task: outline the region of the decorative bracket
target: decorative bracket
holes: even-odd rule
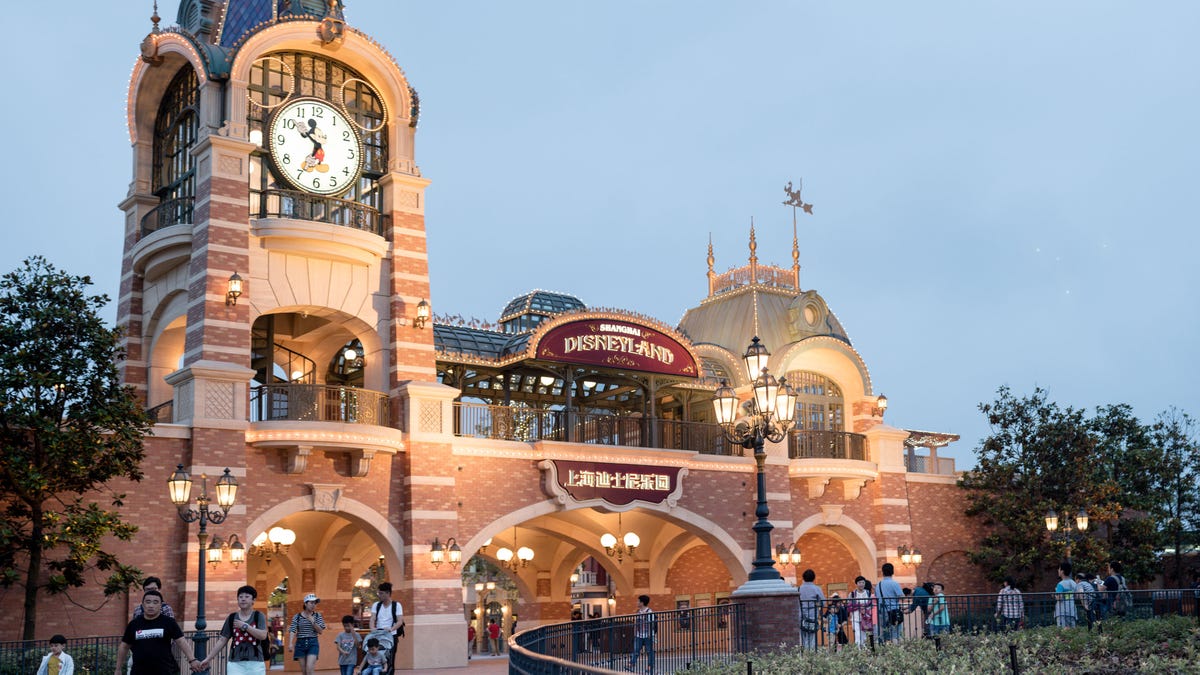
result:
[[[815,499],[819,498],[824,495],[826,487],[830,481],[828,477],[821,476],[807,478],[809,499]]]
[[[285,472],[292,475],[303,473],[306,469],[308,458],[312,450],[312,446],[293,446],[286,449],[287,457]]]
[[[364,477],[368,475],[371,462],[375,454],[375,450],[371,449],[357,449],[349,451],[350,461],[350,475],[354,477]]]
[[[847,501],[852,501],[857,499],[861,494],[862,489],[869,479],[863,478],[846,478],[841,480],[844,492],[844,496]]]

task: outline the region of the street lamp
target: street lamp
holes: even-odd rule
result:
[[[773,527],[768,520],[769,512],[766,493],[765,472],[766,453],[764,447],[766,439],[776,444],[784,439],[794,417],[797,396],[784,377],[777,382],[766,367],[770,354],[756,335],[743,357],[749,378],[753,384],[753,396],[749,403],[751,413],[740,421],[737,416],[739,401],[736,393],[724,380],[714,395],[713,402],[717,418],[727,440],[744,448],[753,450],[757,466],[757,520],[753,527],[756,534],[754,568],[749,575],[749,581],[783,580],[781,574],[775,569],[770,536]]]
[[[914,547],[911,548],[906,545],[901,545],[897,551],[902,564],[909,566],[918,566],[923,562],[923,557],[920,551]]]
[[[199,522],[199,553],[196,631],[194,637],[194,656],[202,662],[207,655],[207,640],[204,602],[205,596],[205,570],[206,557],[210,555],[206,545],[208,536],[206,527],[208,523],[220,524],[225,521],[229,511],[235,503],[238,486],[229,469],[225,468],[223,475],[217,480],[215,487],[217,503],[221,511],[210,511],[210,498],[207,491],[207,474],[202,474],[202,491],[196,498],[197,509],[190,508],[192,483],[190,475],[178,464],[177,469],[167,481],[170,499],[177,508],[178,515],[186,523]]]
[[[1080,509],[1074,518],[1074,524],[1070,518],[1065,517],[1061,534],[1059,530],[1059,515],[1052,507],[1045,516],[1046,529],[1051,533],[1052,542],[1056,537],[1063,539],[1066,543],[1066,561],[1071,562],[1071,549],[1076,531],[1081,539],[1089,524],[1089,517],[1085,509]]]

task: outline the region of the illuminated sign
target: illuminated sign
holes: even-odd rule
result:
[[[636,501],[655,503],[668,502],[672,507],[682,491],[681,478],[687,474],[687,469],[679,467],[647,466],[583,461],[563,460],[545,460],[539,465],[547,471],[547,490],[563,502],[569,500],[577,502],[600,500],[614,506],[624,506]]]
[[[697,377],[696,362],[688,349],[677,340],[659,331],[639,325],[610,319],[585,319],[564,324],[551,329],[539,341],[535,357],[545,360],[672,375]]]

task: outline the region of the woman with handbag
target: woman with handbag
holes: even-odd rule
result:
[[[855,590],[850,593],[848,600],[848,608],[854,633],[854,642],[859,649],[863,648],[867,640],[867,636],[872,634],[875,626],[875,600],[871,590],[871,583],[861,575],[855,578]]]

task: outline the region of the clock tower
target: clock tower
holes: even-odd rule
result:
[[[286,615],[294,614],[304,593],[317,593],[329,621],[354,611],[354,577],[369,567],[385,570],[408,617],[408,640],[399,646],[397,668],[457,665],[466,619],[446,609],[461,606],[461,581],[448,568],[415,582],[413,543],[448,536],[445,514],[411,504],[446,502],[449,444],[420,438],[422,428],[440,439],[453,395],[436,384],[424,213],[426,187],[412,150],[420,110],[416,92],[389,53],[346,18],[340,0],[180,0],[175,25],[162,26],[156,13],[131,76],[127,108],[134,174],[121,208],[125,214],[123,271],[117,321],[126,328],[123,378],[141,394],[157,422],[143,471],[154,485],[180,462],[194,475],[219,475],[226,466],[244,488],[218,539],[244,541],[253,554],[243,570],[213,569],[207,587],[209,610],[219,616],[241,583],[255,584],[262,610],[275,587],[287,586]],[[128,562],[175,581],[163,589],[192,626],[198,561],[195,539],[173,522],[160,540],[142,539]],[[296,551],[273,565],[266,531],[281,527],[296,534]],[[166,491],[143,490],[131,498],[133,509],[167,509]],[[428,521],[404,514],[433,512]]]

